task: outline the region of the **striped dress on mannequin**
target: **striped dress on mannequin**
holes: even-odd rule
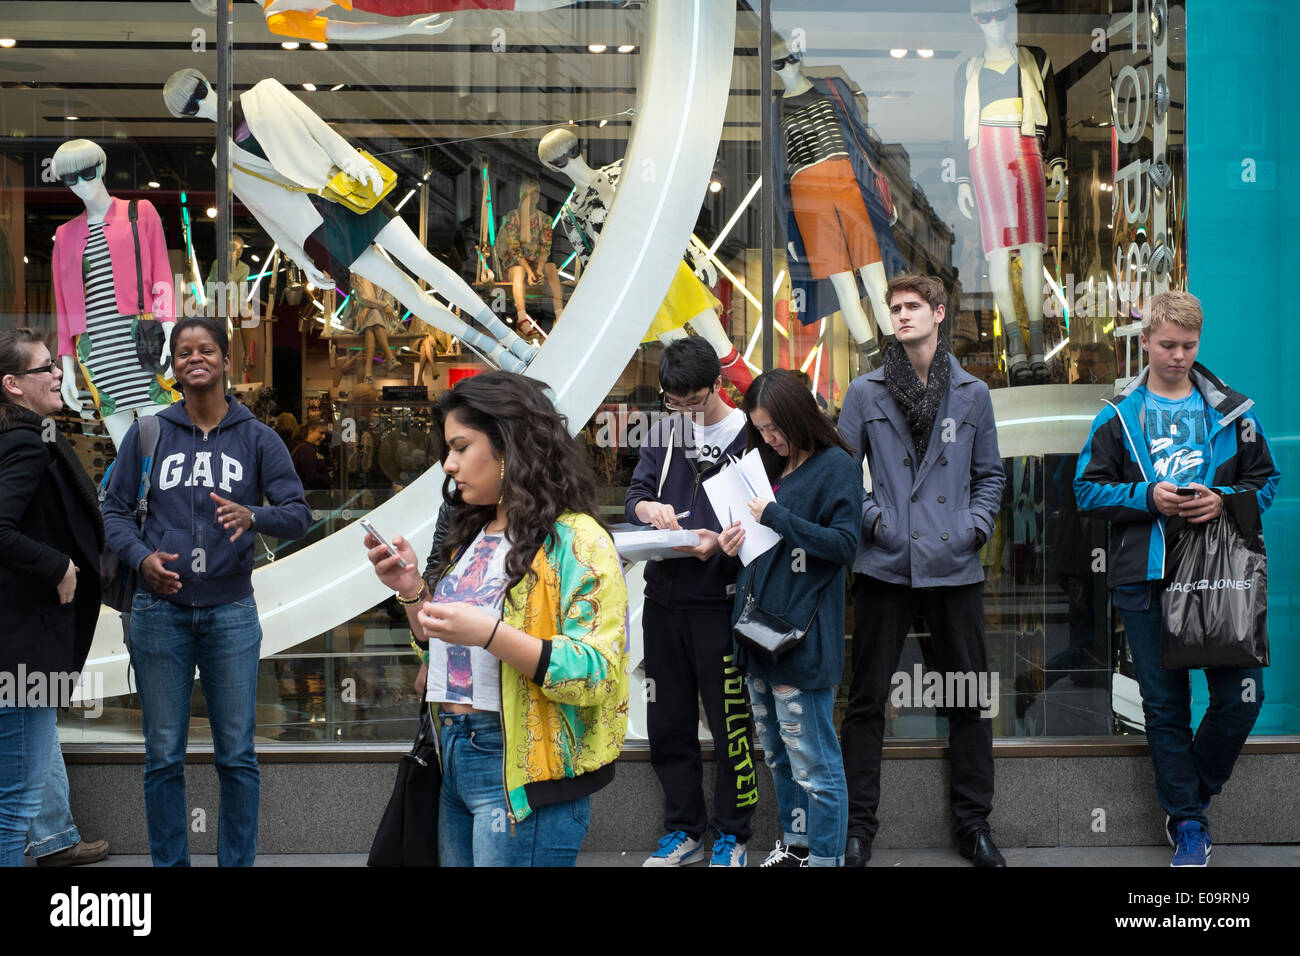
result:
[[[89,224],[89,233],[83,260],[83,272],[86,295],[86,332],[77,338],[77,354],[98,396],[100,417],[155,404],[152,385],[156,382],[156,377],[140,366],[131,332],[133,316],[118,313],[109,249],[101,223]]]

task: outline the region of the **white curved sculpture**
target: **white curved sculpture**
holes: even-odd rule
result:
[[[650,6],[636,123],[623,166],[637,187],[620,189],[594,255],[560,322],[527,373],[551,386],[555,400],[575,431],[585,424],[626,366],[667,289],[698,216],[716,154],[730,86],[735,28],[735,4],[730,0],[658,0]],[[383,601],[389,593],[375,577],[361,543],[364,532],[354,524],[253,574],[253,582],[263,630],[262,657],[277,653],[347,621]],[[438,464],[368,516],[382,532],[407,536],[420,556],[429,551],[444,475]],[[117,613],[104,609],[85,670],[86,699],[127,694],[129,662]]]

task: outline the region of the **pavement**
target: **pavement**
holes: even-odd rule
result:
[[[1066,847],[1000,848],[1011,867],[1169,867],[1171,851],[1163,846],[1135,847]],[[1233,845],[1215,844],[1212,855],[1212,867],[1261,867],[1300,866],[1300,845]],[[870,864],[873,868],[896,867],[970,867],[969,863],[950,848],[902,849],[875,848]],[[363,867],[366,861],[366,854],[265,854],[257,856],[256,867]],[[580,867],[639,867],[652,847],[632,851],[580,853],[578,861]],[[152,864],[149,855],[114,855],[92,867],[147,867]],[[216,855],[195,855],[191,864],[200,867],[216,867]],[[748,866],[758,866],[768,851],[751,848],[748,859]]]

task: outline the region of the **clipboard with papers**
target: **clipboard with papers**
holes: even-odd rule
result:
[[[739,459],[728,455],[729,463],[715,475],[702,483],[715,514],[724,528],[734,521],[739,520],[746,534],[738,556],[746,566],[781,540],[778,533],[754,520],[748,507],[750,499],[759,498],[774,500],[775,496],[758,451],[752,449]]]

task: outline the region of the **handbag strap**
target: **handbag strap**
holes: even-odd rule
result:
[[[313,189],[283,182],[278,179],[263,175],[238,163],[232,163],[233,167],[246,175],[271,183],[287,191],[323,196],[325,189]]]
[[[138,199],[131,199],[128,206],[128,212],[133,235],[137,284],[138,306],[137,315],[144,315],[143,290],[141,252],[138,227]]]
[[[808,622],[803,629],[805,632],[810,628],[813,621],[816,617],[821,604],[824,599],[827,588],[823,587],[820,592],[818,601]],[[753,597],[759,589],[755,587],[751,577],[751,587],[747,600],[757,603],[757,598]],[[771,573],[777,563],[775,556],[768,568],[764,583],[770,580]],[[785,542],[783,537],[779,543],[770,550],[774,552],[778,550],[781,542]]]
[[[846,117],[847,124],[855,142],[863,153],[870,169],[877,177],[882,175],[871,160],[870,154],[865,145],[858,139],[857,134],[852,122],[848,117],[848,109],[838,91],[835,87],[833,83],[828,83],[831,92],[839,104]]]

